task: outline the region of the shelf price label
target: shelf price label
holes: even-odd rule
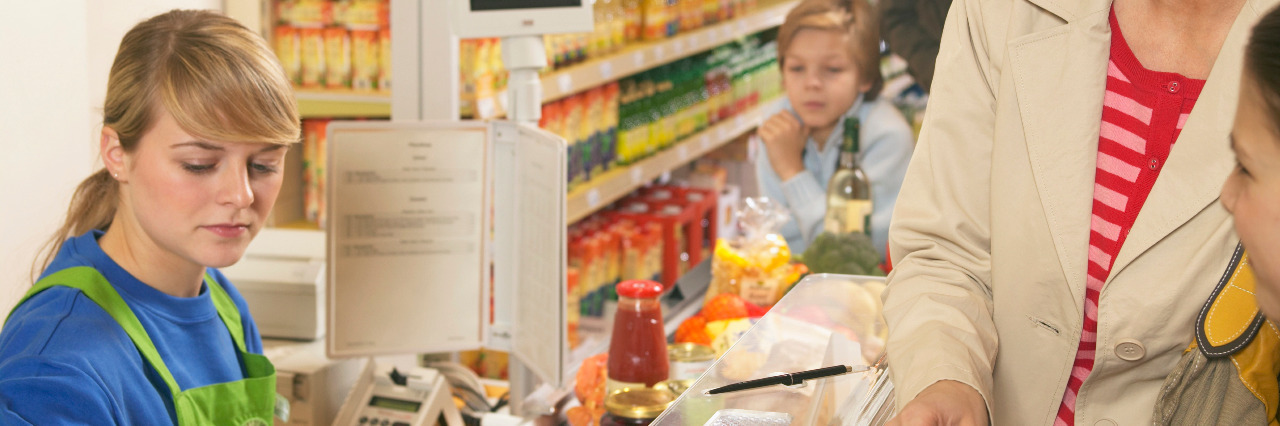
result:
[[[700,139],[701,149],[704,151],[710,150],[712,144],[709,136],[704,134]]]
[[[723,142],[727,140],[728,136],[726,128],[723,126],[721,126],[717,128],[717,138],[721,141]]]
[[[675,39],[673,42],[673,50],[677,56],[683,55],[684,51],[684,39]]]
[[[598,189],[592,189],[587,192],[586,197],[588,208],[593,210],[600,206],[600,195]]]
[[[559,89],[562,93],[566,93],[570,92],[572,84],[572,80],[569,74],[561,74],[557,79],[557,84]]]
[[[643,170],[641,166],[638,165],[631,167],[630,172],[631,181],[632,185],[639,185],[643,183]]]
[[[747,28],[747,24],[744,20],[740,20],[737,22],[738,32],[741,36],[745,36],[748,32]]]
[[[613,71],[611,62],[606,61],[600,64],[599,69],[600,74],[602,80],[613,80]]]
[[[736,117],[735,118],[735,131],[739,132],[746,131],[743,128],[745,124],[745,120],[742,116],[738,116]]]
[[[665,51],[664,46],[660,45],[654,47],[654,52],[655,60],[659,62],[665,59]]]
[[[684,144],[677,146],[677,153],[680,161],[687,161],[689,157],[688,146]]]
[[[633,59],[635,68],[640,69],[645,68],[645,57],[643,51],[638,51],[633,54]]]
[[[694,33],[689,36],[688,40],[689,48],[692,49],[697,49],[700,41],[700,34]]]

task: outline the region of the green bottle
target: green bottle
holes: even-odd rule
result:
[[[829,181],[827,189],[827,209],[824,222],[824,231],[839,234],[856,233],[870,234],[870,220],[873,209],[873,203],[870,182],[858,162],[860,122],[856,117],[847,117],[844,123],[843,142],[841,146],[838,167]]]

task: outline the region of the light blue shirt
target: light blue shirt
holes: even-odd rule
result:
[[[857,155],[858,161],[871,183],[873,210],[871,218],[871,240],[883,259],[885,253],[892,211],[905,175],[915,143],[912,130],[899,110],[890,102],[881,98],[868,102],[862,102],[860,97],[847,114],[856,114],[860,121],[860,150]],[[782,203],[790,211],[792,218],[783,226],[782,233],[793,253],[801,253],[822,230],[826,207],[826,187],[836,169],[843,132],[842,118],[828,137],[821,150],[814,139],[808,138],[804,149],[803,160],[805,170],[784,182],[777,175],[761,142],[756,140],[757,177],[761,194]],[[788,100],[783,102],[783,108],[789,111],[793,110]]]

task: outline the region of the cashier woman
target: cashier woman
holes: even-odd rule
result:
[[[260,336],[243,298],[216,268],[234,264],[263,225],[280,189],[282,163],[289,145],[299,139],[301,125],[288,79],[263,39],[233,20],[211,12],[174,10],[142,22],[125,34],[110,71],[100,140],[101,158],[105,166],[82,182],[73,195],[64,226],[55,233],[39,279],[9,315],[0,334],[0,424],[271,424],[275,399],[274,369],[262,354]]]

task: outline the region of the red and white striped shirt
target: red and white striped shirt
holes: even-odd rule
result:
[[[1135,57],[1122,35],[1113,9],[1110,16],[1110,25],[1112,33],[1106,90],[1103,106],[1093,202],[1083,325],[1071,377],[1061,403],[1055,426],[1073,425],[1078,391],[1094,367],[1097,333],[1099,296],[1116,257],[1157,178],[1204,84],[1204,80],[1190,79],[1175,73],[1156,72],[1144,68]]]

